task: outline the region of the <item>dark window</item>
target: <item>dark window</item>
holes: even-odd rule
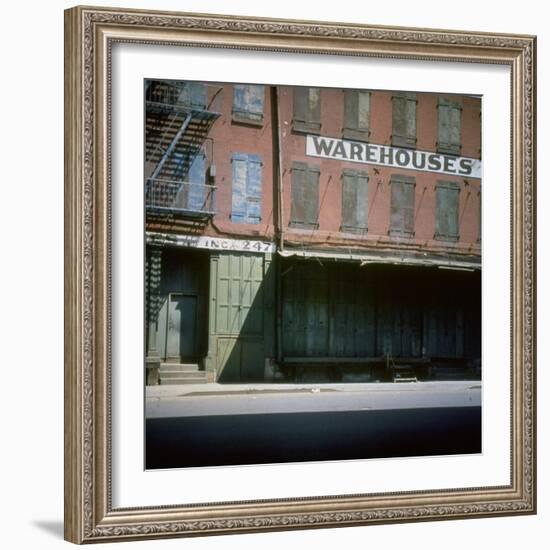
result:
[[[182,87],[179,95],[178,102],[193,109],[205,109],[207,100],[206,86],[202,83],[190,82],[185,82]]]
[[[294,162],[292,168],[291,214],[291,226],[307,228],[314,228],[318,227],[319,190],[319,181],[320,171],[319,166],[298,162]]]
[[[293,130],[314,133],[319,133],[321,128],[320,115],[320,89],[307,87],[295,87],[293,99]]]
[[[436,217],[435,238],[439,240],[458,241],[459,237],[459,230],[458,226],[459,214],[459,197],[460,189],[459,185],[453,182],[440,182],[436,186]]]
[[[438,100],[438,132],[437,151],[441,153],[445,153],[457,155],[461,154],[461,114],[462,110],[461,106],[458,102],[441,98]]]
[[[371,95],[369,91],[355,90],[344,90],[344,119],[343,136],[347,139],[363,141],[367,141],[369,136],[370,106]]]
[[[367,232],[368,203],[368,176],[367,172],[352,170],[344,170],[342,176],[342,221],[341,230],[347,232]]]
[[[392,97],[392,146],[414,148],[416,145],[416,109],[417,103],[416,98],[416,94],[403,92],[397,93]]]
[[[264,117],[264,86],[260,85],[235,85],[234,88],[232,115],[233,121],[262,125]]]
[[[262,170],[262,164],[260,155],[250,154],[234,153],[232,156],[232,209],[231,220],[235,223],[245,223],[256,224],[260,223],[261,217]]]
[[[391,177],[391,204],[390,227],[390,235],[395,236],[410,236],[414,235],[414,218],[415,196],[415,181],[414,177],[399,175],[395,175]]]

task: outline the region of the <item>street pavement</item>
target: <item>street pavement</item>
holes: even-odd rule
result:
[[[351,411],[481,406],[481,383],[476,381],[388,383],[354,384],[224,384],[212,383],[208,384],[148,386],[146,390],[146,418],[157,418],[195,416],[313,412]]]

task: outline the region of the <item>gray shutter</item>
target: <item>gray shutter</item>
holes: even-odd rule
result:
[[[293,97],[293,129],[299,131],[311,132],[318,133],[321,125],[320,118],[320,88],[295,87]]]
[[[244,154],[234,153],[232,157],[232,209],[231,220],[235,223],[243,223],[246,221],[247,213],[246,188],[247,180],[247,166],[248,162],[247,155]]]
[[[404,147],[416,147],[416,95],[412,93],[398,93],[392,97],[392,145]]]
[[[308,88],[304,87],[295,87],[293,97],[293,122],[298,123],[306,123],[307,121],[308,90]]]
[[[370,106],[370,92],[359,90],[344,90],[344,121],[343,136],[348,139],[364,141],[368,140],[369,132]]]
[[[306,227],[316,226],[318,221],[319,185],[319,178],[320,172],[318,167],[299,162],[294,162],[292,168],[291,210],[291,224],[299,227],[308,226]]]
[[[438,137],[437,148],[438,152],[454,154],[459,155],[461,151],[461,107],[458,102],[440,98],[438,104]]]
[[[305,220],[304,207],[304,191],[306,175],[306,164],[304,163],[294,162],[292,166],[292,178],[291,201],[291,223],[296,224],[303,224]]]
[[[367,229],[368,204],[368,177],[367,173],[353,170],[344,170],[342,181],[342,231],[355,231]]]
[[[436,189],[436,224],[435,239],[455,241],[459,239],[458,222],[459,194],[460,190],[459,185],[453,182],[438,182]]]
[[[356,220],[355,220],[357,229],[362,230],[366,230],[368,225],[368,176],[366,172],[358,172],[356,180]]]
[[[259,155],[251,154],[248,157],[246,193],[247,209],[247,223],[260,223],[261,217],[261,194],[262,172],[262,165],[261,158]]]
[[[391,181],[391,200],[390,223],[390,234],[396,236],[409,236],[414,234],[414,217],[415,181],[413,177],[405,176],[392,176]]]
[[[355,171],[349,170],[345,170],[343,173],[342,186],[342,230],[351,230],[355,227],[356,215],[356,208],[355,208],[357,180]]]
[[[311,226],[317,226],[318,222],[319,194],[319,183],[320,169],[316,166],[308,165],[307,170],[305,200],[304,211],[305,223]]]
[[[321,120],[321,103],[320,88],[308,88],[308,121],[312,126],[311,131],[320,130]]]

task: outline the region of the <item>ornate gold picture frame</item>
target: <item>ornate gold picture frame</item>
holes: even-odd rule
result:
[[[536,471],[535,360],[536,308],[535,291],[536,153],[535,148],[536,38],[532,36],[368,26],[352,24],[298,21],[86,7],[76,7],[65,11],[65,512],[65,538],[74,543],[99,542],[298,529],[526,514],[536,513]],[[112,257],[111,228],[117,213],[112,207],[112,94],[116,81],[112,73],[112,53],[117,44],[135,44],[145,47],[179,47],[296,54],[350,56],[363,58],[504,66],[510,70],[511,121],[510,290],[510,473],[509,483],[476,487],[464,487],[343,494],[195,502],[182,493],[181,502],[119,507],[113,505],[113,438],[120,432],[113,429],[112,412],[116,405],[113,392],[112,325]],[[490,138],[490,129],[484,129],[483,139]]]

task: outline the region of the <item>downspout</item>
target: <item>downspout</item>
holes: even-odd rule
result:
[[[277,183],[277,192],[275,193],[276,209],[276,217],[277,251],[284,251],[283,186],[282,156],[280,115],[279,102],[279,90],[277,86],[271,86],[271,92],[273,149],[273,161],[275,168],[274,173]],[[280,365],[282,358],[282,292],[281,257],[276,254],[275,260],[276,278],[276,361]]]

